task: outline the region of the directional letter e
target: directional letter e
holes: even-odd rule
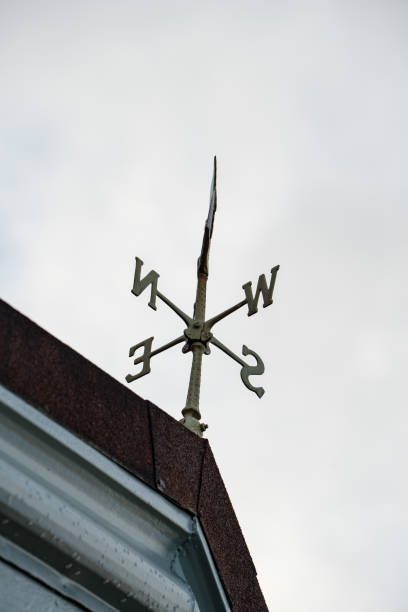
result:
[[[136,264],[133,288],[131,290],[134,295],[138,296],[151,284],[151,293],[149,303],[150,307],[155,310],[157,309],[156,304],[157,286],[159,275],[156,271],[152,270],[141,280],[141,269],[144,262],[136,256]]]
[[[279,269],[279,265],[271,269],[271,279],[269,287],[267,285],[266,279],[264,274],[260,275],[258,281],[256,292],[254,298],[252,291],[252,282],[250,281],[246,283],[242,286],[245,292],[248,306],[248,317],[258,312],[257,306],[260,294],[262,292],[263,300],[263,307],[270,306],[273,302],[272,298],[277,272]]]

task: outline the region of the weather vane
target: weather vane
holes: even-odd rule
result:
[[[150,286],[150,295],[149,306],[155,310],[157,297],[168,306],[183,320],[187,327],[181,336],[154,350],[152,348],[154,337],[149,338],[131,347],[129,351],[129,357],[133,357],[138,349],[143,349],[142,354],[133,361],[135,365],[142,364],[142,368],[137,374],[125,376],[129,383],[151,372],[150,361],[152,357],[180,343],[185,342],[182,352],[192,352],[193,356],[186,405],[182,411],[183,417],[182,422],[189,429],[201,437],[207,425],[200,423],[201,416],[199,408],[202,356],[210,354],[209,344],[213,344],[241,365],[241,378],[245,386],[260,398],[264,395],[264,388],[253,386],[249,380],[249,375],[260,375],[264,373],[264,365],[262,359],[253,351],[243,344],[242,355],[255,357],[256,365],[248,364],[215,337],[212,332],[214,325],[243,306],[248,305],[248,317],[256,313],[260,294],[263,298],[263,307],[271,305],[276,277],[280,265],[272,267],[269,287],[264,274],[259,276],[255,296],[253,293],[251,280],[242,286],[246,298],[217,315],[206,320],[205,316],[206,306],[206,289],[208,277],[208,267],[210,244],[213,231],[215,213],[217,206],[217,193],[216,189],[217,171],[216,157],[214,157],[214,169],[210,195],[209,213],[205,225],[201,253],[198,261],[196,299],[192,318],[186,314],[158,290],[159,275],[154,269],[142,278],[143,261],[137,257],[132,293],[137,296]]]

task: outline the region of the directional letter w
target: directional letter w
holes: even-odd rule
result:
[[[252,282],[250,281],[246,283],[242,286],[245,292],[248,306],[248,317],[258,312],[257,304],[258,304],[260,293],[262,293],[263,299],[263,307],[270,306],[273,302],[272,298],[277,272],[279,269],[279,265],[271,269],[271,279],[269,287],[267,285],[266,279],[264,274],[260,275],[258,281],[256,292],[254,298],[252,291]]]
[[[156,271],[152,270],[141,280],[141,269],[144,262],[136,256],[136,265],[133,288],[131,290],[134,295],[138,296],[151,284],[151,292],[149,304],[150,307],[155,310],[157,309],[156,304],[157,286],[159,275]]]

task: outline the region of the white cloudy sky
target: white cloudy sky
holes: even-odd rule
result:
[[[407,367],[407,277],[408,5],[403,1],[322,1],[182,2],[109,0],[3,2],[0,6],[0,112],[2,295],[7,301],[122,382],[132,368],[128,347],[154,334],[157,345],[180,335],[184,324],[160,302],[156,313],[147,307],[147,294],[137,298],[131,294],[135,254],[160,273],[159,289],[185,310],[193,310],[196,265],[208,203],[212,156],[217,153],[219,164],[219,204],[213,238],[207,311],[210,316],[243,298],[242,284],[280,264],[273,305],[250,318],[241,310],[215,328],[220,339],[238,354],[244,342],[261,355],[267,367],[261,383],[267,391],[261,401],[241,384],[238,365],[215,349],[204,361],[201,406],[207,433],[258,570],[261,585],[270,609],[282,612],[406,612],[408,604]],[[152,360],[152,374],[133,383],[132,389],[178,418],[185,401],[190,360],[178,347]]]

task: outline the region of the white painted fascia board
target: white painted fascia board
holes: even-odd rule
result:
[[[199,520],[180,508],[6,389],[0,386],[0,506],[6,521],[0,548],[4,557],[18,558],[26,571],[35,572],[35,563],[41,580],[53,578],[53,587],[62,592],[75,592],[76,600],[93,610],[112,609],[168,610],[173,608],[180,611],[230,610],[229,605]],[[12,536],[12,523],[26,543],[33,539],[35,550],[20,546],[17,536]],[[186,562],[200,570],[187,580]],[[45,559],[55,551],[54,568]],[[193,539],[195,546],[188,546]]]

